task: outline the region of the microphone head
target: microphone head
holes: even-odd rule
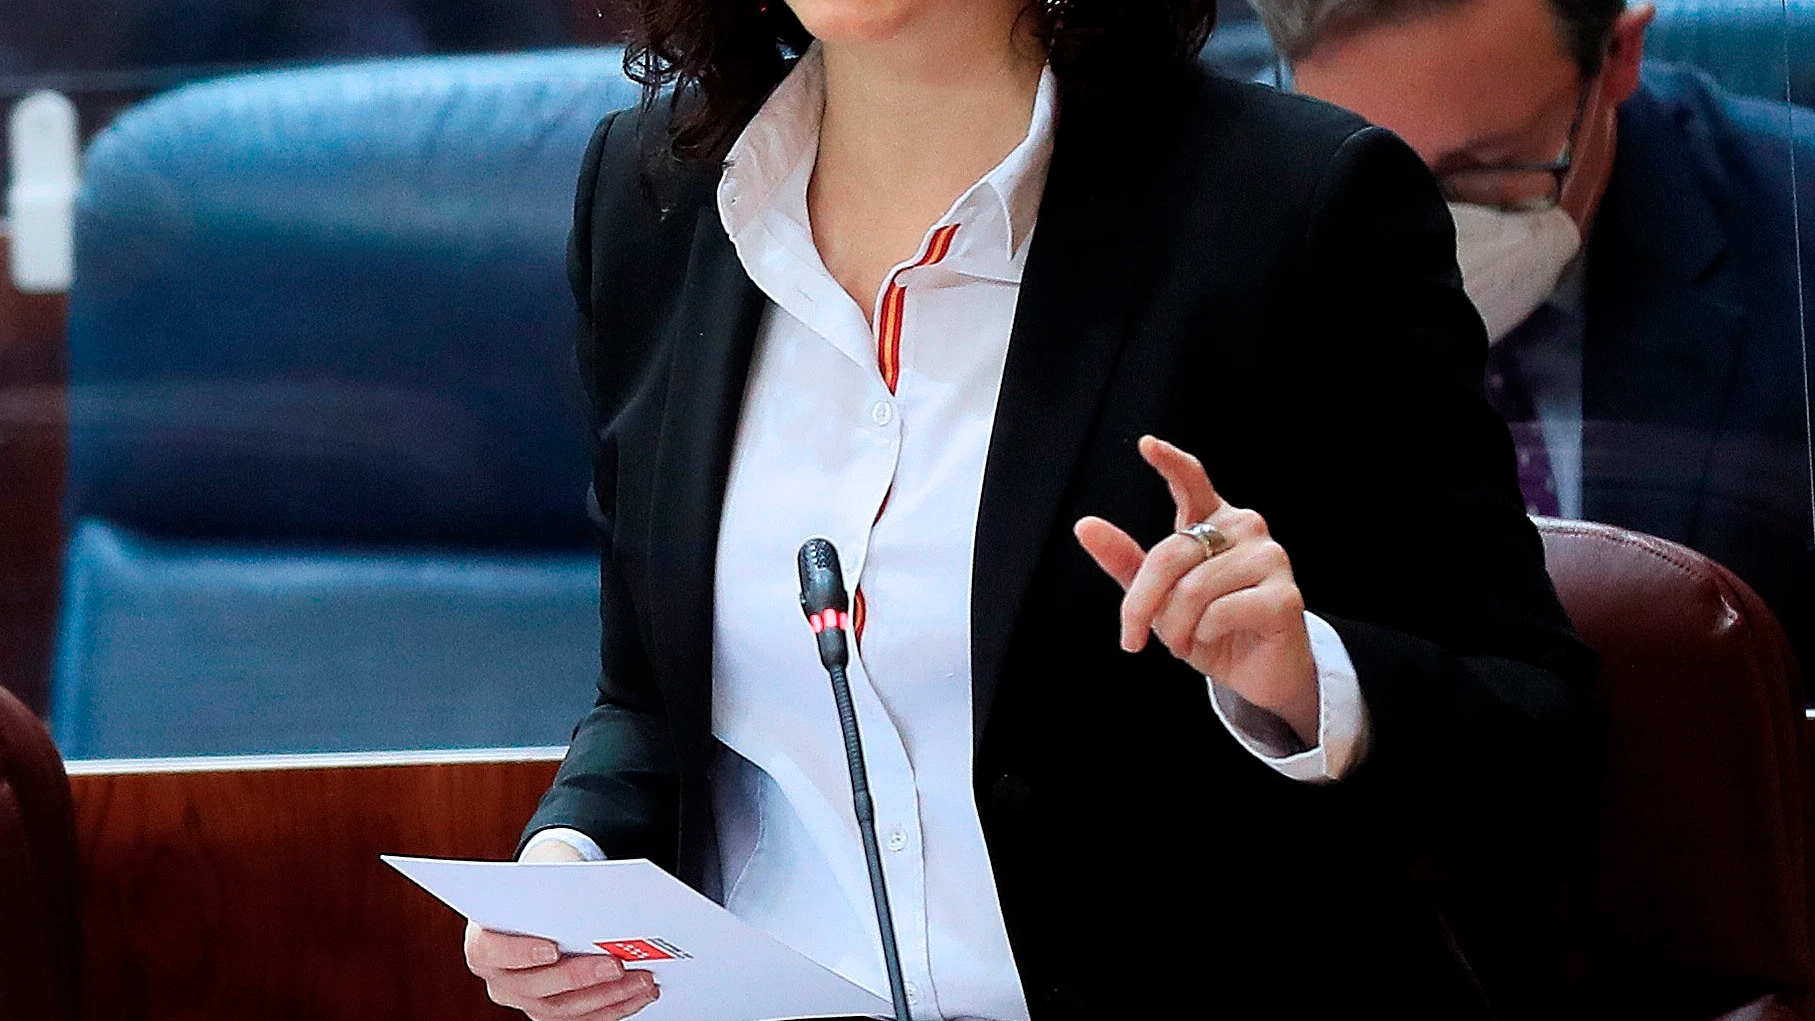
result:
[[[844,667],[850,655],[845,632],[850,626],[847,594],[837,551],[830,541],[817,537],[807,541],[800,549],[797,560],[801,588],[800,597],[801,607],[813,631],[821,661],[829,670]]]
[[[797,560],[800,585],[800,595],[803,612],[810,617],[828,610],[846,612],[849,608],[848,597],[843,580],[839,556],[833,544],[827,539],[816,537],[809,540],[800,548]]]

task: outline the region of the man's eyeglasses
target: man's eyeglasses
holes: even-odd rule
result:
[[[1564,183],[1572,169],[1578,135],[1584,120],[1594,81],[1583,83],[1569,131],[1559,155],[1550,162],[1511,162],[1463,168],[1439,173],[1437,179],[1447,201],[1488,207],[1513,212],[1540,212],[1555,208],[1560,204]]]

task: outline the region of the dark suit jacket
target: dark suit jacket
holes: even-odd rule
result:
[[[1213,1003],[1224,1017],[1323,1016],[1376,1004],[1401,1016],[1467,1016],[1469,993],[1431,913],[1411,892],[1400,853],[1405,845],[1501,849],[1539,839],[1573,817],[1594,786],[1590,661],[1555,599],[1517,489],[1509,436],[1482,396],[1485,332],[1460,289],[1448,212],[1416,156],[1393,136],[1329,106],[1219,79],[1193,67],[1113,98],[1067,95],[1015,320],[982,492],[974,574],[975,791],[1016,960],[1036,1017],[1163,1016]],[[739,412],[764,300],[744,274],[713,207],[716,166],[660,170],[661,123],[627,113],[605,121],[585,162],[570,254],[583,320],[582,363],[600,418],[596,492],[604,529],[601,693],[529,830],[565,824],[591,835],[610,856],[649,856],[711,894],[718,882],[708,771],[715,536]],[[1367,762],[1341,783],[1319,787],[1286,780],[1238,746],[1212,714],[1203,678],[1156,646],[1133,658],[1117,650],[1119,589],[1088,560],[1069,532],[1078,516],[1099,513],[1153,542],[1171,530],[1172,504],[1133,446],[1148,431],[1198,452],[1227,499],[1262,512],[1289,553],[1309,605],[1339,630],[1357,667],[1374,728]]]
[[[1726,94],[1701,74],[1667,65],[1649,65],[1640,89],[1619,109],[1616,164],[1587,249],[1586,326],[1583,347],[1584,517],[1642,530],[1692,546],[1733,568],[1773,606],[1807,663],[1815,661],[1815,558],[1811,553],[1810,471],[1799,321],[1799,280],[1815,282],[1815,111],[1801,110],[1794,135],[1784,106]],[[1793,147],[1802,170],[1800,201],[1807,251],[1797,263],[1790,160]]]

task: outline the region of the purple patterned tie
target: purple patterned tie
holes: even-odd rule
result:
[[[1505,419],[1511,432],[1517,457],[1519,486],[1524,497],[1528,514],[1555,517],[1561,514],[1556,484],[1541,425],[1530,397],[1517,370],[1518,340],[1534,327],[1534,321],[1529,320],[1490,348],[1487,365],[1486,391],[1489,402]],[[1537,318],[1549,307],[1545,305],[1533,319]]]

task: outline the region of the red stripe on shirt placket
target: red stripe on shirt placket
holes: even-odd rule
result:
[[[908,269],[933,265],[943,260],[949,253],[960,225],[952,224],[940,228],[934,232],[920,258],[891,277],[880,307],[876,324],[878,363],[882,379],[892,396],[897,392],[901,368],[901,348],[906,306],[906,287],[899,282],[900,273]],[[868,614],[866,597],[860,583],[855,593],[852,620],[853,633],[860,647]],[[888,505],[892,489],[885,496],[873,522],[880,520]]]

